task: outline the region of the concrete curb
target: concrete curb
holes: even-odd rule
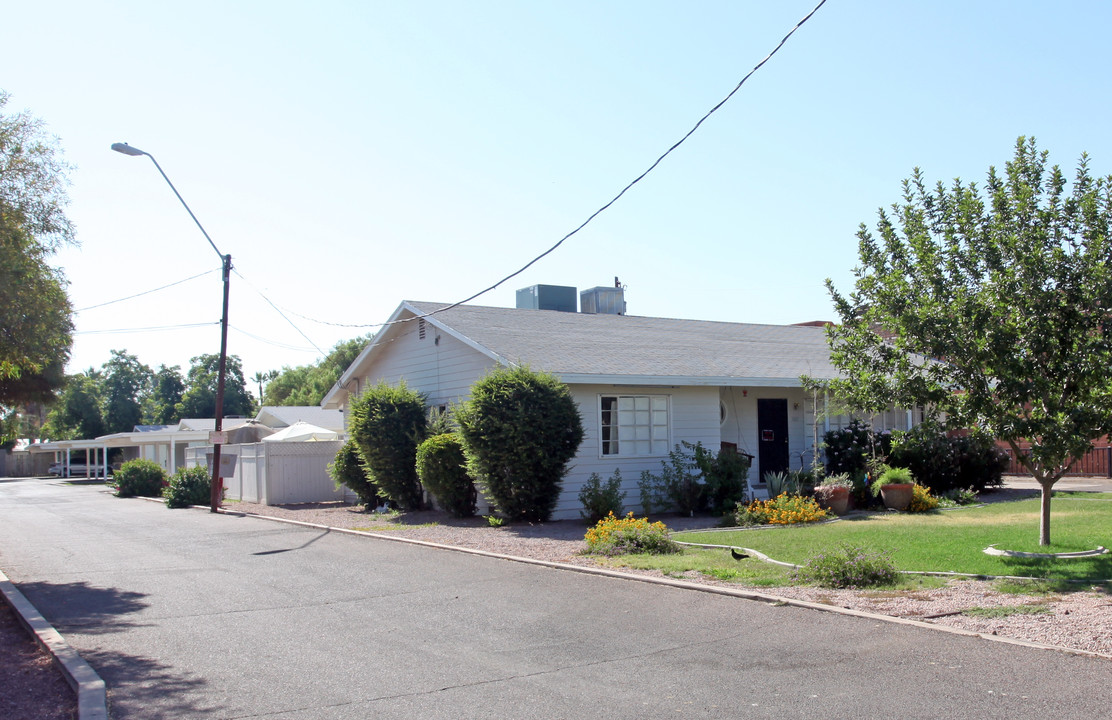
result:
[[[69,684],[77,694],[78,706],[78,717],[82,720],[108,720],[105,683],[86,661],[74,650],[15,586],[4,573],[0,570],[0,591],[21,622],[43,649],[51,654]]]
[[[534,559],[378,533],[332,527],[325,525],[232,510],[221,509],[220,514],[257,518],[275,522],[444,550],[586,574],[645,583],[757,601],[777,606],[790,606],[942,632],[1017,646],[1095,658],[1112,659],[1110,654],[1038,643],[1017,639],[981,633],[899,617],[878,614],[743,590],[597,568]]]

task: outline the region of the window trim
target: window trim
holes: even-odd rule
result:
[[[648,458],[665,457],[672,447],[672,395],[663,393],[598,393],[596,403],[596,411],[598,427],[598,455],[599,459]],[[622,452],[622,439],[618,437],[619,447],[619,453],[604,453],[605,444],[610,440],[604,440],[603,401],[607,398],[612,398],[616,401],[621,398],[648,398],[650,402],[650,435],[649,442],[651,450],[647,453],[628,453]],[[653,399],[663,399],[665,403],[666,422],[664,426],[665,438],[652,437],[652,429],[659,426],[651,424],[651,407]],[[659,453],[653,452],[651,448],[653,443],[663,440],[665,448],[663,452]],[[609,412],[618,412],[616,408]]]

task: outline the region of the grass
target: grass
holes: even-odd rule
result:
[[[672,538],[680,541],[753,548],[777,560],[801,564],[816,550],[845,543],[873,550],[890,550],[897,569],[908,570],[1049,578],[1055,580],[1102,582],[1112,579],[1112,553],[1090,558],[1065,560],[998,557],[983,554],[983,549],[992,543],[1002,549],[1036,552],[1074,552],[1112,545],[1112,503],[1092,502],[1094,494],[1057,493],[1052,503],[1051,536],[1054,543],[1049,547],[1038,546],[1039,499],[998,503],[968,510],[923,514],[888,513],[851,518],[835,523],[813,526],[793,526],[773,530],[675,533]],[[726,563],[735,563],[726,551],[720,551]]]
[[[1001,618],[1016,615],[1027,615],[1048,614],[1052,612],[1046,604],[1034,604],[1032,605],[1000,606],[992,607],[976,607],[965,610],[962,614],[973,617],[986,618]]]

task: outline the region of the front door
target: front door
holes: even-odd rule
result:
[[[789,467],[788,409],[786,399],[757,399],[758,429],[758,454],[759,470],[762,482],[765,475],[771,472],[787,472]]]

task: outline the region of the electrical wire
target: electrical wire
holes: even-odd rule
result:
[[[294,351],[307,352],[321,352],[315,345],[311,348],[291,345],[268,339],[254,334],[233,325],[229,325],[229,328],[236,331],[241,334],[263,343],[277,347]]]
[[[316,345],[291,319],[256,286],[241,274],[238,270],[233,268],[233,272],[246,283],[265,301],[311,345],[313,346],[322,357],[328,355]],[[291,345],[289,349],[295,349]]]
[[[208,271],[156,288],[118,299],[105,302],[73,311],[77,313],[129,300],[170,288],[220,270],[222,268],[215,268]]]
[[[441,313],[469,302],[495,289],[523,272],[560,247],[567,240],[581,231],[599,215],[608,209],[651,172],[669,155],[693,135],[708,118],[728,102],[754,74],[772,58],[786,43],[795,32],[802,26],[825,4],[826,0],[821,1],[795,25],[767,55],[748,72],[726,96],[702,116],[689,131],[662,154],[644,171],[630,182],[610,200],[594,212],[577,227],[565,235],[549,248],[514,272],[504,277],[490,286],[461,300],[421,315],[385,323],[359,324],[345,324],[323,321],[295,313],[303,319],[325,325],[350,328],[374,328],[403,323]]]
[[[212,321],[207,322],[162,326],[154,326],[135,328],[105,329],[101,330],[89,330],[75,331],[73,335],[117,334],[122,333],[149,332],[164,331],[182,329],[204,327],[215,325],[219,325],[221,321]]]

